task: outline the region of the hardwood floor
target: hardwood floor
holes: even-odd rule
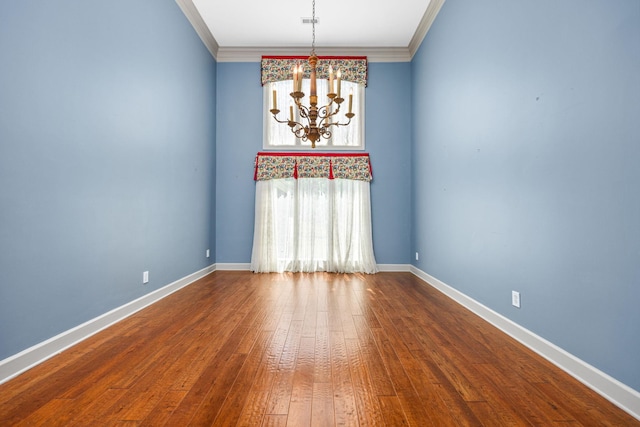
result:
[[[640,422],[409,273],[381,273],[374,275],[304,274],[260,274],[221,271],[208,276],[0,386],[0,425],[131,426],[241,425],[252,426],[412,425],[417,426],[603,425],[640,426]]]

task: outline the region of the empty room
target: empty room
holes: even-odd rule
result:
[[[636,0],[509,1],[505,0],[400,0],[388,3],[357,0],[236,0],[117,0],[98,2],[28,0],[0,2],[0,426],[189,426],[370,426],[503,426],[507,425],[640,426],[640,3]]]

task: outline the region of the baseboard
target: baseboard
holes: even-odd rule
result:
[[[429,285],[438,290],[496,327],[568,373],[581,382],[636,418],[640,420],[640,393],[557,346],[480,303],[415,267],[411,266],[410,271]]]
[[[379,271],[382,272],[410,272],[411,270],[411,265],[409,264],[378,264],[377,266]]]
[[[211,265],[141,297],[73,328],[1,361],[0,362],[0,384],[5,382],[95,334],[186,286],[216,270],[215,265]]]
[[[251,264],[249,263],[217,263],[216,266],[216,270],[227,271],[249,271],[250,269]]]

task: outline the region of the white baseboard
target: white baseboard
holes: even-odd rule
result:
[[[73,328],[0,361],[0,384],[5,382],[67,349],[100,331],[110,326],[169,295],[174,292],[215,271],[215,265],[211,265],[141,297]]]
[[[411,270],[411,265],[409,264],[378,264],[378,270],[381,272],[410,272]]]
[[[568,373],[581,382],[636,418],[640,420],[640,392],[635,390],[578,358],[552,343],[537,335],[498,313],[415,267],[411,266],[410,271],[429,285],[438,290],[496,327]]]
[[[251,264],[249,263],[217,263],[216,266],[216,270],[227,271],[249,271],[250,269]]]

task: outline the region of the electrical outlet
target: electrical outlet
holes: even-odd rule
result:
[[[516,291],[512,291],[512,305],[515,307],[520,308],[521,304],[520,303],[520,293]]]
[[[149,271],[144,271],[143,274],[143,284],[145,284],[149,282]]]
[[[415,259],[416,261],[419,260],[419,254],[417,251],[415,254]]]
[[[210,256],[210,251],[208,248],[206,251],[206,258],[209,258]]]

